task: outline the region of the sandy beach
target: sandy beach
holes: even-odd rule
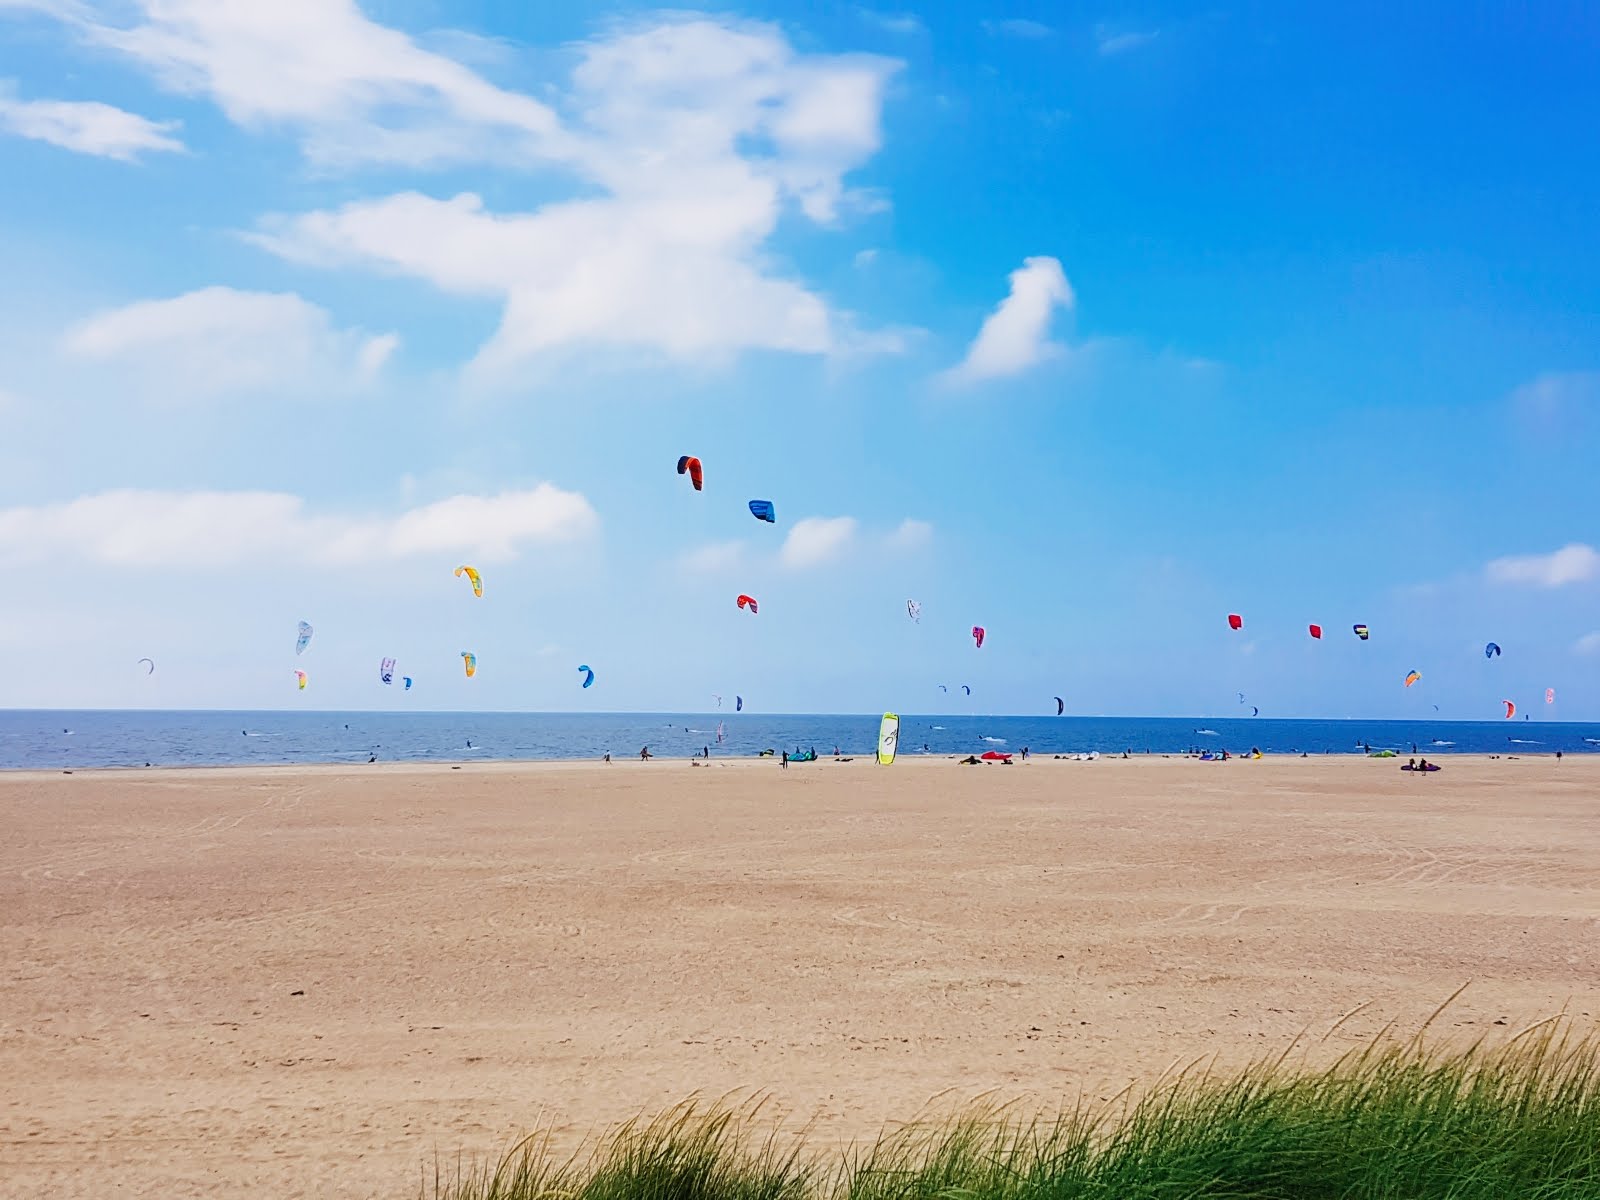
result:
[[[1592,1029],[1600,1002],[1600,759],[1448,759],[1443,773],[1418,780],[1383,762],[1352,758],[1206,763],[1155,758],[962,767],[948,760],[806,764],[657,762],[16,774],[0,777],[0,1080],[0,1157],[4,1195],[411,1195],[434,1157],[491,1156],[539,1122],[573,1138],[696,1092],[767,1091],[778,1109],[834,1140],[868,1136],[924,1107],[990,1093],[1046,1108],[1077,1095],[1105,1096],[1196,1057],[1232,1064],[1324,1032],[1363,1003],[1315,1052],[1337,1053],[1392,1021],[1413,1028],[1463,983],[1470,986],[1434,1025],[1439,1037],[1491,1034],[1564,1009]]]

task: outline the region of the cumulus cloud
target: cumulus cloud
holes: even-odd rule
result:
[[[780,562],[787,567],[801,569],[822,565],[837,558],[849,547],[855,538],[857,523],[853,517],[819,518],[813,517],[800,520],[792,527],[780,550]]]
[[[1549,554],[1504,557],[1490,562],[1485,571],[1490,582],[1505,584],[1523,584],[1547,588],[1554,588],[1573,583],[1585,582],[1600,576],[1600,552],[1585,544],[1573,543]]]
[[[167,299],[142,301],[93,316],[68,331],[62,344],[71,355],[130,368],[166,396],[181,399],[289,386],[340,391],[370,383],[400,342],[395,334],[371,336],[334,327],[328,312],[292,293],[266,293],[211,287]]]
[[[1060,348],[1048,340],[1052,317],[1057,308],[1071,308],[1075,297],[1057,258],[1038,256],[1025,259],[1023,266],[1009,275],[1010,292],[983,324],[962,363],[944,374],[948,383],[965,384],[1017,375],[1060,352]]]
[[[414,191],[328,210],[268,219],[252,237],[258,244],[290,260],[317,266],[356,266],[422,280],[449,293],[497,298],[505,304],[499,328],[478,355],[477,366],[490,375],[556,348],[585,345],[642,348],[680,359],[719,358],[750,348],[816,355],[898,349],[897,337],[864,334],[803,283],[787,276],[763,249],[787,209],[826,225],[875,201],[846,187],[843,177],[879,148],[882,91],[897,62],[871,56],[800,55],[774,27],[673,19],[582,46],[561,108],[571,117],[562,134],[559,164],[583,185],[584,195],[527,212],[495,212],[470,191],[442,199]]]
[[[171,134],[177,122],[156,122],[107,104],[89,101],[19,100],[11,84],[0,82],[0,132],[45,142],[80,153],[131,162],[144,152],[182,152],[186,147]]]
[[[928,522],[916,519],[907,518],[885,539],[891,549],[906,550],[921,549],[931,543],[933,535],[933,526]]]
[[[1096,31],[1097,49],[1101,56],[1109,57],[1134,51],[1150,44],[1156,40],[1159,34],[1159,30],[1118,32],[1101,25]]]
[[[21,565],[70,557],[110,566],[169,567],[203,570],[236,564],[346,566],[429,553],[473,556],[482,561],[511,560],[525,545],[574,541],[595,531],[599,519],[584,496],[544,483],[531,489],[488,495],[457,495],[389,516],[312,513],[299,495],[258,491],[204,491],[112,490],[54,504],[0,509],[0,561]]]

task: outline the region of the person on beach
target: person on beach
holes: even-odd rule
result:
[[[652,757],[647,744],[640,750],[640,757],[641,761],[646,761]]]
[[[609,764],[611,761],[611,756],[610,752],[606,752],[604,756],[603,761]]]
[[[789,754],[786,749],[782,754],[781,759],[781,768],[786,770],[789,764]]]

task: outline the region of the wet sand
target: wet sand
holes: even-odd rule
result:
[[[419,1170],[436,1156],[492,1155],[541,1120],[570,1138],[694,1093],[762,1090],[826,1141],[871,1135],[946,1091],[945,1101],[991,1092],[1045,1108],[1080,1094],[1103,1096],[1195,1057],[1235,1063],[1324,1032],[1363,1003],[1315,1052],[1347,1049],[1390,1020],[1414,1028],[1463,982],[1471,985],[1433,1026],[1439,1037],[1492,1033],[1564,1009],[1592,1029],[1600,1000],[1600,758],[1447,759],[1444,772],[1419,780],[1379,760],[1285,759],[1217,764],[1154,758],[963,767],[944,759],[875,765],[671,762],[190,770],[0,775],[0,1192],[9,1195],[415,1195]]]

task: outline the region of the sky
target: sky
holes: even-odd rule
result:
[[[671,11],[623,4],[511,5],[478,0],[0,0],[0,707],[698,711],[735,692],[758,711],[1046,713],[1237,716],[1241,693],[1266,716],[1495,718],[1508,698],[1537,719],[1600,720],[1600,71],[1600,16],[1592,6],[1164,5],[750,3]],[[417,681],[409,696],[378,680],[384,656]],[[704,461],[702,493],[674,470],[683,453]],[[483,571],[481,600],[452,570],[466,562]],[[772,500],[776,524],[753,520],[748,500]],[[303,656],[293,652],[298,620],[317,631]]]

